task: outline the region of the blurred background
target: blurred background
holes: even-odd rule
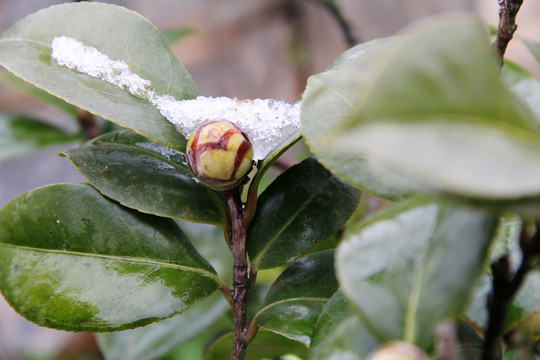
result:
[[[455,11],[477,12],[490,24],[496,25],[498,18],[498,0],[217,0],[160,0],[156,1],[134,0],[104,1],[123,6],[143,15],[162,31],[189,29],[189,34],[171,46],[174,52],[193,77],[202,95],[247,98],[271,98],[293,102],[303,90],[308,76],[322,71],[342,52],[354,44],[392,35],[413,21],[432,14]],[[100,359],[91,335],[62,332],[37,327],[17,316],[0,296],[0,360],[35,359]],[[0,162],[0,206],[27,190],[47,184],[82,180],[67,160],[55,154],[73,144],[57,146]],[[77,125],[68,114],[42,102],[37,101],[0,80],[0,113],[24,114],[54,125],[68,131],[76,131]],[[0,34],[24,17],[40,9],[68,1],[36,0],[0,0]],[[525,0],[517,18],[519,27],[516,35],[532,40],[540,41],[540,1]],[[519,63],[538,77],[540,73],[532,58],[518,41],[514,39],[507,50],[507,57]]]

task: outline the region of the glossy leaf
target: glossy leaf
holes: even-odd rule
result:
[[[82,2],[74,4],[66,4],[50,7],[30,15],[17,23],[0,37],[0,64],[13,73],[28,82],[70,103],[118,124],[122,125],[158,142],[180,150],[185,149],[186,139],[150,103],[132,95],[126,90],[101,80],[57,64],[51,57],[51,43],[54,37],[67,36],[93,47],[113,60],[121,60],[126,62],[132,72],[151,82],[154,90],[160,95],[170,95],[178,100],[195,97],[199,94],[192,79],[170,50],[157,29],[149,22],[138,14],[124,8],[110,4]]]
[[[377,175],[375,165],[364,157],[357,154],[338,154],[325,148],[333,133],[349,122],[350,114],[360,108],[365,101],[366,88],[370,86],[376,73],[375,68],[381,64],[395,49],[403,40],[398,37],[390,37],[371,41],[351,48],[338,57],[330,66],[327,71],[310,77],[303,97],[301,114],[302,130],[306,143],[324,165],[344,179],[364,189],[381,197],[392,199],[399,199],[404,192],[390,185],[385,179]]]
[[[313,332],[313,339],[308,358],[311,360],[362,360],[375,348],[379,345],[379,342],[355,314],[351,311],[347,300],[341,291],[337,291],[328,302],[318,319]]]
[[[224,237],[223,229],[215,226],[184,221],[177,221],[180,227],[200,254],[210,263],[219,275],[221,279],[228,282],[232,282],[232,255]]]
[[[71,115],[75,116],[77,113],[77,107],[72,105],[57,97],[52,95],[45,91],[36,87],[7,71],[0,71],[0,81],[24,94],[29,96],[35,99],[54,106],[59,109]]]
[[[338,116],[320,111],[317,122],[339,124],[335,127],[328,125],[313,128],[316,136],[305,135],[309,143],[318,143],[322,153],[328,153],[339,158],[360,157],[367,158],[377,174],[389,184],[405,191],[446,194],[474,199],[507,200],[540,195],[540,133],[534,116],[501,81],[498,67],[494,59],[484,24],[472,17],[447,17],[434,19],[427,25],[418,25],[411,36],[392,53],[368,68],[352,64],[327,81],[338,88],[326,90],[332,98],[339,96],[349,99],[352,92],[356,97],[349,108]],[[305,129],[313,121],[303,107],[302,119]]]
[[[215,339],[218,334],[222,334],[228,332],[232,327],[230,315],[225,315],[196,337],[177,347],[167,355],[159,358],[161,360],[202,360],[207,352],[208,348]]]
[[[189,340],[214,323],[224,312],[228,306],[226,301],[220,293],[215,293],[203,302],[179,315],[144,327],[125,331],[99,334],[97,338],[100,348],[106,359],[111,360],[121,360],[128,359],[132,360],[155,359],[166,354],[182,343]]]
[[[282,335],[288,338],[302,342],[309,346],[314,325],[323,307],[336,290],[338,286],[334,271],[334,261],[333,250],[312,254],[298,260],[287,268],[272,285],[266,297],[262,308],[253,319],[259,327]]]
[[[293,341],[274,333],[262,330],[257,333],[255,338],[249,345],[247,349],[245,360],[263,360],[270,359],[289,354],[294,355],[302,359],[306,359],[307,355],[307,348],[303,344]],[[230,358],[232,350],[233,339],[232,332],[221,337],[212,344],[204,360],[221,360]]]
[[[260,269],[266,269],[290,263],[303,255],[333,234],[347,221],[359,203],[361,192],[333,175],[317,162],[316,158],[310,158],[282,173],[259,197],[256,214],[248,231],[248,239],[247,246],[252,265]]]
[[[413,200],[397,204],[360,223],[339,246],[336,256],[336,269],[343,291],[362,318],[365,325],[378,339],[386,341],[401,339],[418,344],[427,351],[432,347],[436,324],[444,319],[457,317],[464,309],[471,294],[475,281],[482,273],[489,246],[496,226],[496,218],[477,209],[449,204]]]
[[[180,314],[168,319],[140,328],[125,331],[99,334],[98,341],[102,352],[108,360],[139,359],[155,359],[171,351],[180,344],[184,343],[208,328],[214,329],[216,320],[229,308],[221,293],[214,293],[211,297]],[[196,249],[216,270],[220,277],[226,281],[232,278],[231,272],[232,267],[231,254],[223,238],[223,230],[215,226],[177,221],[179,225]]]
[[[32,190],[14,199],[0,210],[0,288],[7,301],[22,315],[39,325],[73,331],[112,331],[144,325],[179,313],[207,297],[217,288],[219,280],[211,266],[200,256],[173,221],[133,211],[105,198],[88,184],[59,184]]]
[[[260,189],[259,186],[265,175],[275,161],[280,158],[283,154],[298,142],[302,137],[298,135],[292,137],[288,139],[284,139],[283,144],[278,146],[264,159],[262,163],[257,164],[258,168],[250,184],[250,188]]]
[[[81,140],[83,139],[82,135],[78,134],[67,133],[53,126],[37,120],[28,117],[17,115],[0,114],[0,161],[13,157],[21,155],[50,146],[58,145]]]
[[[102,193],[126,206],[147,213],[168,217],[223,226],[225,217],[223,200],[215,193],[194,179],[185,162],[184,154],[153,142],[130,131],[121,131],[103,135],[78,148],[69,150],[64,153],[74,164],[85,179]]]

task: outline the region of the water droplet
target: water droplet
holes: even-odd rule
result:
[[[56,222],[58,225],[60,222],[60,220],[57,219]]]

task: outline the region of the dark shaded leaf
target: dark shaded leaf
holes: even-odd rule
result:
[[[302,342],[309,346],[314,325],[323,307],[336,290],[338,286],[334,271],[334,262],[333,249],[309,255],[296,261],[285,270],[272,285],[266,297],[262,308],[253,319],[259,327],[282,335],[288,338]]]
[[[247,249],[253,266],[260,269],[266,269],[290,263],[303,255],[333,234],[347,221],[359,203],[361,192],[330,173],[313,158],[309,158],[284,172],[263,192],[258,201],[258,208],[248,233]]]
[[[270,359],[289,354],[294,355],[302,359],[306,359],[307,355],[307,348],[303,344],[293,341],[274,333],[261,330],[257,334],[254,340],[248,345],[245,360],[257,360]],[[221,360],[230,358],[232,350],[233,337],[232,334],[226,334],[214,342],[206,355],[205,360]]]
[[[129,207],[147,213],[168,217],[223,226],[225,219],[224,200],[218,195],[194,179],[185,162],[184,154],[153,142],[130,131],[121,131],[103,135],[78,148],[66,151],[65,154],[87,181],[105,195]]]

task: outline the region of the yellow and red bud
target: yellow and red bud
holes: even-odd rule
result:
[[[186,155],[188,166],[197,179],[214,190],[223,191],[231,190],[243,184],[253,165],[253,147],[246,134],[231,122],[225,120],[209,121],[198,127],[191,135],[188,141]]]

